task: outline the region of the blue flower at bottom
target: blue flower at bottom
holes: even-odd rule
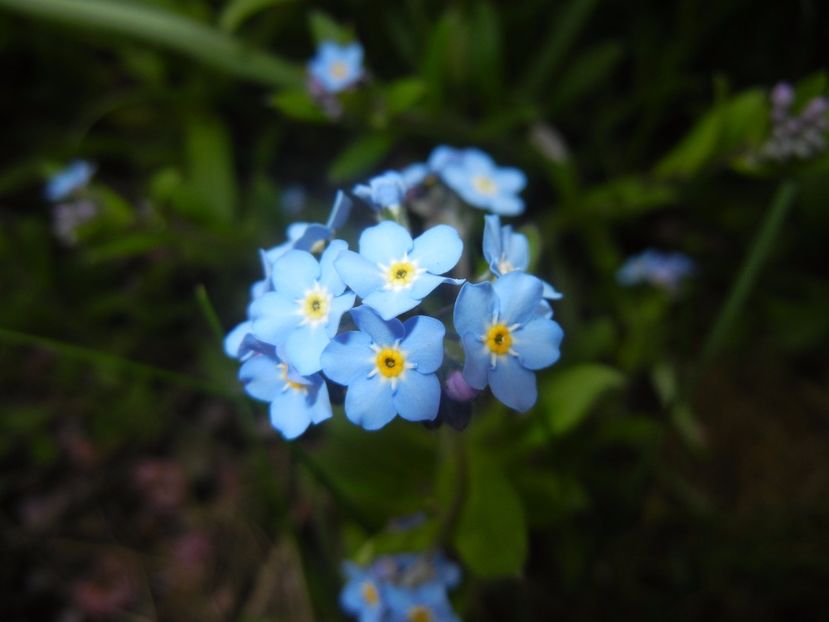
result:
[[[355,564],[346,562],[343,566],[348,579],[340,595],[340,604],[344,611],[357,617],[359,622],[381,622],[386,611],[385,604],[385,584],[369,570],[366,570]]]
[[[391,622],[461,622],[452,609],[444,586],[437,583],[427,583],[416,587],[388,586],[386,590],[386,595]]]
[[[321,362],[324,374],[334,382],[348,387],[345,399],[345,413],[352,422],[368,430],[375,430],[383,427],[398,414],[409,421],[434,420],[438,412],[441,390],[439,381],[435,373],[443,362],[445,328],[439,320],[425,316],[413,316],[404,323],[396,319],[385,321],[373,310],[365,305],[351,310],[351,315],[359,330],[342,333],[334,338],[322,353]]]
[[[496,276],[502,276],[513,271],[526,271],[529,265],[530,254],[529,241],[525,235],[513,231],[510,225],[501,226],[499,215],[486,215],[485,220],[485,225],[483,237],[483,252],[492,273]],[[550,299],[561,299],[562,295],[549,283],[542,281],[543,287],[543,297]]]
[[[317,424],[331,417],[332,413],[327,387],[321,375],[301,376],[276,356],[261,354],[256,354],[244,362],[239,371],[239,378],[243,383],[246,392],[254,398],[270,403],[270,422],[287,439],[293,439],[304,433],[311,423]]]
[[[510,272],[492,283],[464,284],[458,296],[454,310],[454,326],[461,338],[465,356],[463,375],[469,386],[481,390],[489,384],[495,397],[509,407],[522,412],[526,411],[535,404],[537,397],[535,371],[553,364],[558,360],[563,332],[560,326],[548,316],[549,305],[545,305],[542,297],[543,285],[536,277],[520,272]]]

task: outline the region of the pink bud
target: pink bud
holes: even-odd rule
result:
[[[479,391],[470,386],[466,381],[460,370],[454,370],[449,374],[445,383],[445,389],[448,396],[453,400],[460,402],[467,402],[472,400],[478,395]]]

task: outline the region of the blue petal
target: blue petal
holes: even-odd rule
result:
[[[447,165],[441,172],[441,176],[449,187],[464,198],[468,202],[472,203],[475,199],[475,194],[472,188],[469,176],[461,167],[453,165]],[[472,197],[471,201],[466,197]]]
[[[344,226],[348,219],[353,203],[350,198],[341,191],[338,191],[331,211],[327,223],[327,228],[331,230],[336,230]]]
[[[296,238],[293,243],[293,247],[298,250],[311,251],[315,246],[331,237],[331,230],[326,226],[316,223],[312,223],[306,225],[301,235]]]
[[[403,325],[399,320],[393,319],[389,321],[384,321],[373,308],[364,305],[351,309],[351,315],[358,328],[363,332],[369,335],[374,343],[381,346],[390,345],[398,340],[402,340],[405,336],[405,331]]]
[[[434,318],[426,316],[414,316],[404,322],[404,328],[406,332],[406,336],[401,343],[401,349],[407,353],[407,362],[411,362],[417,365],[417,371],[423,374],[433,373],[440,367],[443,361],[445,328],[442,322]]]
[[[322,254],[320,258],[320,271],[319,282],[330,291],[333,296],[339,296],[345,289],[345,284],[342,279],[334,264],[336,260],[348,247],[347,242],[340,240],[333,240]]]
[[[280,257],[274,264],[272,278],[276,291],[291,299],[296,300],[302,298],[308,288],[312,287],[320,274],[320,266],[316,259],[308,251],[290,250]]]
[[[383,286],[384,282],[377,265],[369,261],[360,255],[352,251],[343,251],[336,259],[335,266],[342,280],[361,297],[364,298]]]
[[[496,266],[502,255],[501,232],[500,218],[496,215],[486,215],[484,228],[482,248],[484,256],[492,270]]]
[[[491,175],[495,168],[495,164],[491,157],[480,149],[471,148],[464,150],[462,156],[464,165],[469,172],[475,174],[484,174]]]
[[[500,194],[515,194],[523,190],[527,182],[525,174],[517,168],[499,168],[493,175],[493,180],[497,186]]]
[[[252,332],[259,340],[275,345],[280,343],[287,337],[287,333],[297,325],[299,321],[296,302],[276,292],[268,292],[252,302],[249,308],[249,314],[252,319]]]
[[[336,336],[326,347],[321,356],[321,362],[323,373],[332,381],[342,385],[349,385],[357,379],[367,377],[375,365],[375,356],[371,348],[372,340],[366,333],[355,331],[349,331]]]
[[[422,374],[415,370],[409,370],[399,383],[393,397],[394,406],[401,417],[410,421],[433,421],[437,415],[439,406],[441,389],[439,380],[435,374]]]
[[[542,281],[542,294],[543,298],[549,299],[556,300],[563,298],[563,294],[562,294],[555,289],[553,285],[545,281]]]
[[[509,407],[520,412],[524,412],[530,409],[535,403],[537,399],[537,390],[535,374],[523,367],[516,357],[509,355],[500,357],[494,369],[489,369],[488,378],[491,389],[496,398]]]
[[[382,428],[395,417],[396,411],[393,404],[391,387],[389,383],[381,381],[379,377],[369,378],[359,378],[350,384],[346,394],[345,403],[346,415],[351,421],[367,430],[376,430]]]
[[[413,283],[408,291],[412,299],[421,300],[431,293],[435,289],[442,284],[447,283],[457,285],[462,285],[465,281],[462,279],[456,279],[448,277],[439,276],[427,273],[422,273]]]
[[[410,258],[418,262],[419,267],[424,268],[429,272],[435,274],[442,274],[452,269],[457,263],[463,251],[463,243],[456,229],[448,225],[442,224],[430,228],[413,241],[413,247]]]
[[[311,413],[307,401],[305,393],[294,389],[289,389],[276,396],[271,403],[269,411],[271,424],[287,439],[291,440],[299,436],[306,431],[311,422]]]
[[[512,196],[505,196],[501,195],[492,199],[488,209],[498,214],[506,216],[513,216],[520,215],[524,210],[524,201],[518,197]]]
[[[522,366],[531,370],[537,370],[554,364],[560,356],[559,346],[563,337],[563,331],[557,323],[549,319],[540,318],[531,321],[513,333],[513,340],[512,347],[517,353]]]
[[[223,343],[225,352],[227,356],[235,359],[239,357],[240,349],[243,340],[246,335],[252,332],[252,325],[250,321],[245,321],[233,328],[226,336]]]
[[[364,305],[370,306],[378,312],[383,319],[390,320],[401,314],[414,308],[420,303],[420,300],[412,296],[411,289],[397,291],[380,289],[363,298]]]
[[[347,293],[333,298],[329,312],[328,321],[326,325],[326,331],[329,337],[333,337],[338,331],[342,315],[347,311],[353,307],[356,297],[354,293]]]
[[[289,333],[283,349],[287,360],[302,376],[307,376],[317,372],[321,369],[320,356],[331,339],[323,326],[315,326],[306,325],[297,328]]]
[[[498,298],[499,304],[499,321],[509,325],[517,323],[522,324],[530,320],[534,315],[542,296],[542,282],[537,278],[522,272],[511,272],[497,279],[493,284],[493,289]]]
[[[240,381],[244,384],[244,389],[250,396],[262,401],[269,402],[273,400],[275,396],[279,394],[284,384],[281,378],[281,373],[277,361],[269,357],[261,355],[256,355],[244,362],[240,367],[238,376]]]
[[[510,231],[507,235],[507,248],[504,254],[506,259],[511,265],[514,270],[525,271],[529,264],[530,253],[529,246],[529,241],[525,235],[518,233],[513,233]]]
[[[479,335],[469,333],[462,336],[462,343],[465,356],[463,372],[464,380],[474,389],[481,390],[486,387],[488,380],[488,371],[490,367],[490,359],[489,352],[485,345],[481,342]]]
[[[332,417],[332,410],[327,386],[320,375],[314,375],[314,386],[310,389],[309,406],[311,419],[312,423],[317,424]]]
[[[412,249],[413,241],[408,231],[399,224],[389,221],[385,221],[377,225],[368,228],[360,235],[359,246],[360,254],[368,260],[376,264],[388,264],[392,261],[399,259],[406,253]]]
[[[463,285],[456,300],[453,315],[453,321],[456,332],[461,336],[471,333],[478,337],[483,335],[497,308],[497,299],[491,283],[486,282],[475,284],[467,283]]]
[[[445,167],[451,163],[455,163],[459,161],[461,157],[461,153],[458,149],[448,146],[442,145],[435,148],[431,153],[428,159],[427,165],[432,171],[440,173]]]

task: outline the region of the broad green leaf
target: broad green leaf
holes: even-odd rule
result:
[[[594,187],[583,196],[580,204],[580,208],[593,214],[599,214],[607,220],[620,220],[652,210],[669,206],[676,202],[676,188],[665,182],[651,179],[630,176],[611,180],[604,184]]]
[[[232,32],[238,29],[241,24],[257,13],[265,9],[290,2],[295,0],[229,0],[224,7],[219,18],[219,24],[221,29],[228,32]]]
[[[625,377],[615,369],[600,364],[580,364],[558,372],[542,383],[540,399],[541,408],[544,412],[544,420],[548,429],[555,435],[561,435],[569,431],[584,419],[591,409],[606,392],[623,387]]]
[[[173,12],[149,5],[132,2],[116,2],[109,0],[0,0],[0,7],[4,7],[35,17],[67,25],[134,38],[176,51],[206,64],[243,78],[275,86],[294,86],[302,84],[305,75],[301,69],[269,53],[250,47],[227,34]]]
[[[524,511],[517,493],[501,468],[480,452],[473,452],[469,459],[467,494],[454,535],[454,543],[466,567],[480,577],[491,578],[518,575],[522,570],[527,554],[527,529]]]
[[[319,10],[313,10],[309,16],[309,22],[311,33],[317,45],[326,41],[331,41],[343,44],[348,43],[354,40],[354,35],[351,30],[338,24],[331,16],[324,12]]]
[[[225,126],[216,118],[205,115],[195,115],[189,119],[186,135],[186,145],[189,168],[187,182],[192,199],[198,204],[188,206],[199,219],[205,218],[207,222],[226,223],[231,220],[237,207],[238,195],[233,167],[232,145]]]
[[[358,139],[341,152],[329,169],[328,176],[331,182],[338,183],[354,178],[368,171],[385,157],[392,145],[392,140],[390,136],[385,134],[369,134]]]
[[[494,7],[488,2],[483,2],[475,5],[470,16],[468,26],[470,45],[468,44],[470,72],[475,80],[469,85],[479,87],[483,95],[495,99],[502,84],[502,61],[503,55],[501,41],[500,22],[498,14]]]
[[[293,89],[279,92],[270,98],[270,103],[287,116],[299,120],[313,122],[326,122],[328,119],[319,106],[308,93],[305,89]]]
[[[390,118],[408,110],[420,101],[425,94],[427,89],[425,84],[422,80],[415,78],[405,78],[392,83],[386,89],[385,93],[387,113]]]
[[[618,64],[623,54],[623,47],[617,43],[613,42],[598,45],[581,54],[568,68],[553,90],[549,112],[553,114],[576,103],[585,95],[604,83],[609,75]]]

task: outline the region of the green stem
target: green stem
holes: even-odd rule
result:
[[[739,313],[743,307],[772,248],[796,194],[796,184],[791,181],[785,181],[779,188],[766,214],[764,222],[745,259],[727,299],[719,313],[717,319],[704,344],[700,360],[700,368],[706,365],[720,350]]]
[[[296,66],[264,51],[248,47],[239,40],[216,29],[187,18],[179,14],[153,6],[119,0],[0,0],[0,6],[33,17],[58,23],[136,39],[181,53],[198,61],[242,78],[272,86],[299,87],[303,82],[303,72]]]

